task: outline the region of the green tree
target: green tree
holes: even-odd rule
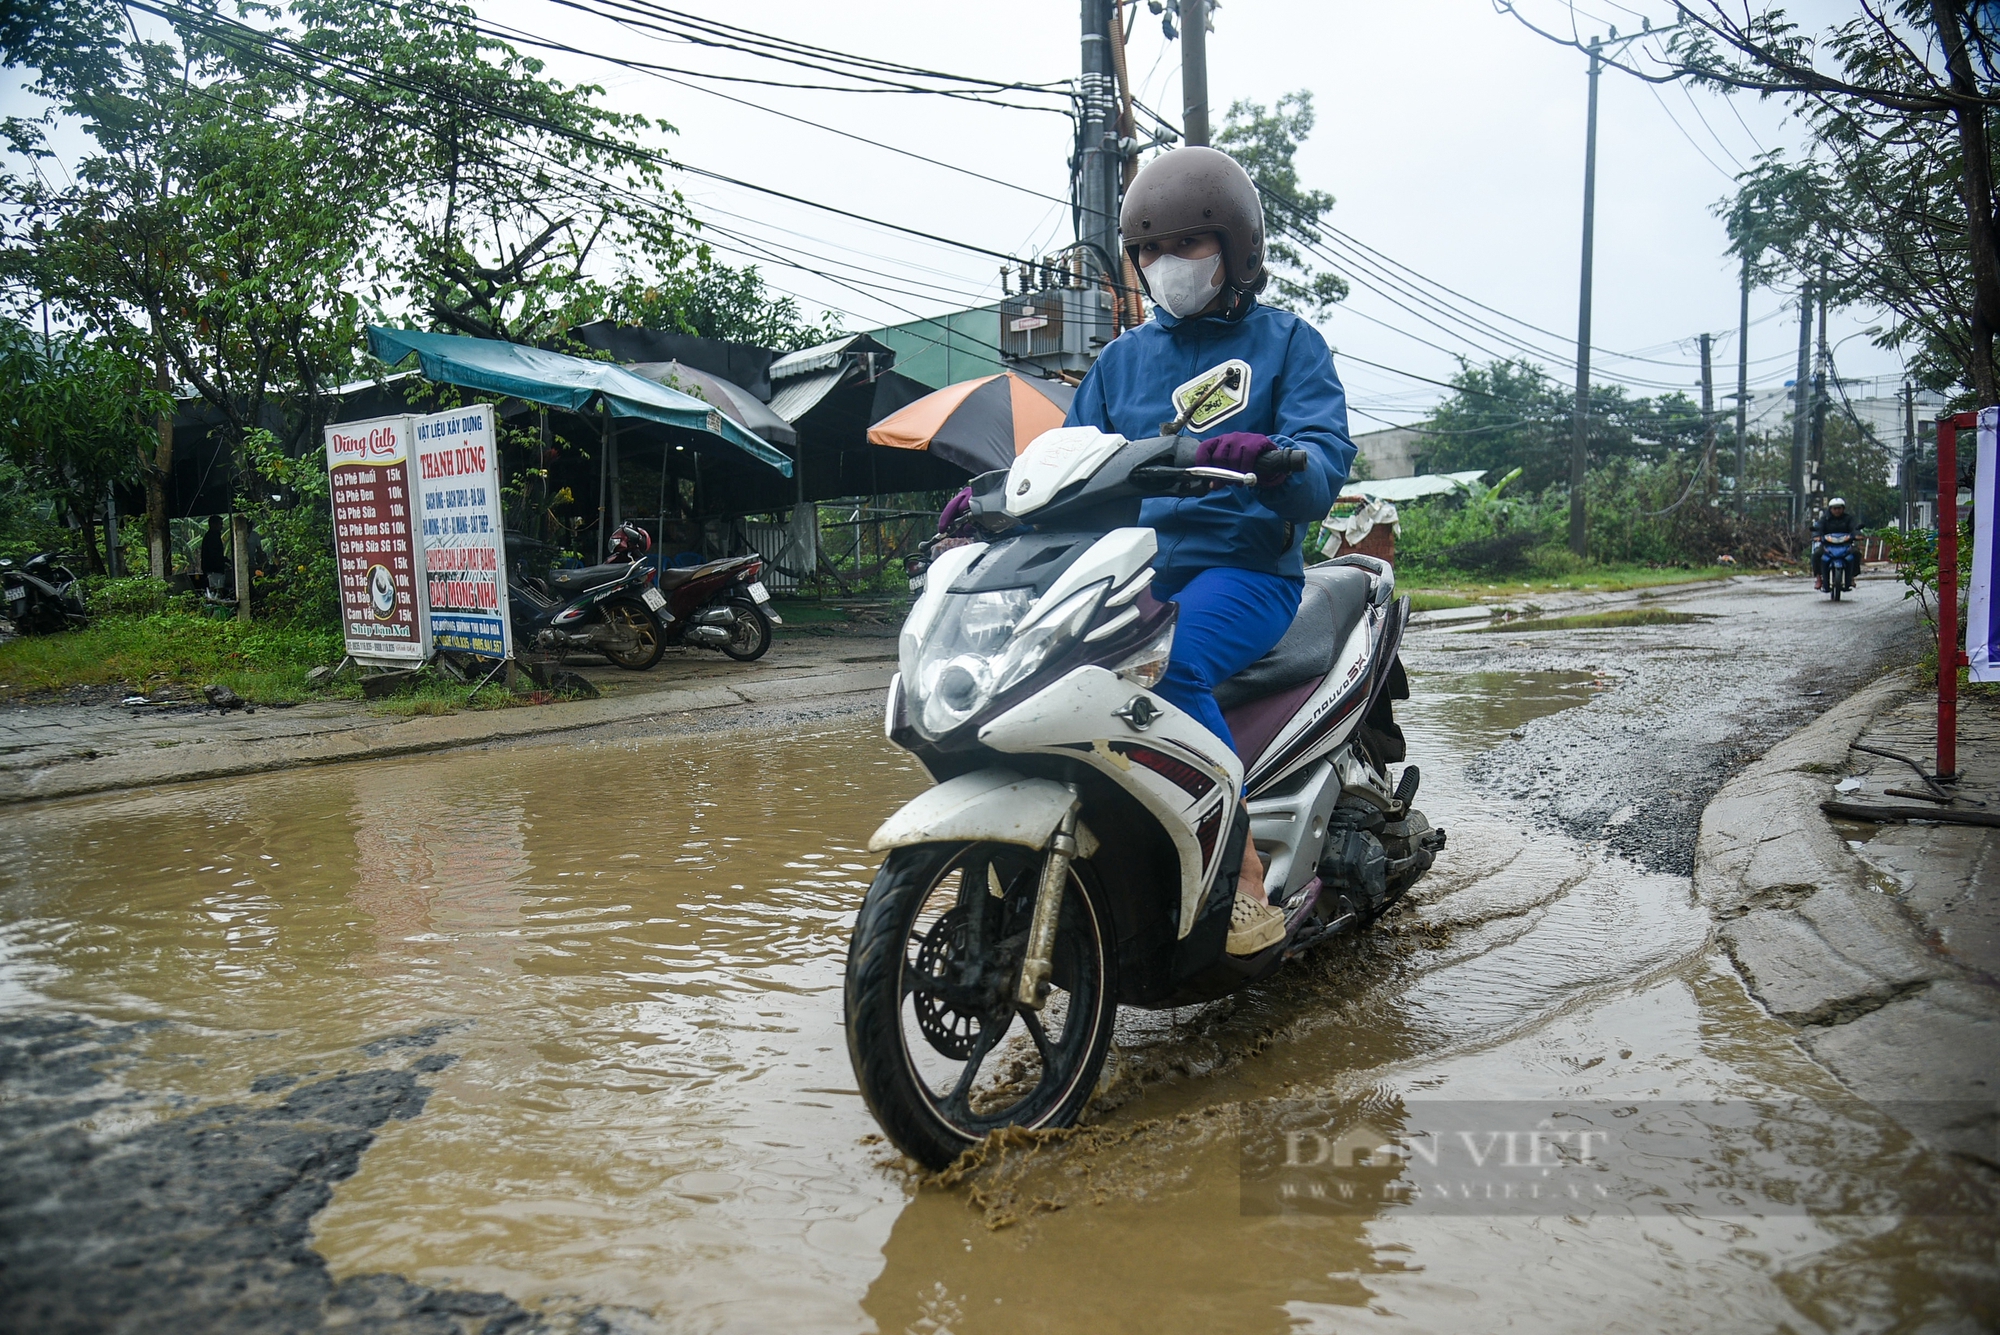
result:
[[[1837,293],[1893,312],[1879,336],[1889,346],[1909,348],[1928,368],[1934,385],[1964,384],[1981,407],[2000,403],[2000,367],[1994,349],[2000,334],[2000,196],[1990,121],[2000,106],[2000,29],[1991,0],[1858,0],[1848,13],[1815,29],[1795,20],[1784,6],[1728,0],[1688,0],[1676,6],[1678,21],[1659,48],[1644,43],[1607,58],[1608,64],[1651,82],[1689,80],[1719,89],[1782,99],[1815,131],[1813,151],[1799,163],[1770,162],[1765,167],[1793,171],[1798,209],[1829,248],[1821,254]],[[1580,35],[1542,31],[1553,42],[1584,49]]]
[[[793,351],[835,338],[840,331],[835,317],[828,315],[816,322],[807,319],[794,297],[773,295],[755,266],[735,268],[699,257],[680,268],[644,279],[629,274],[610,291],[605,303],[603,315],[619,323]]]
[[[1271,292],[1263,299],[1283,308],[1321,317],[1349,294],[1348,283],[1336,273],[1324,267],[1307,252],[1322,243],[1321,224],[1336,202],[1331,193],[1301,188],[1294,161],[1297,150],[1314,128],[1316,117],[1309,89],[1281,95],[1272,109],[1250,100],[1238,100],[1229,107],[1224,127],[1214,136],[1214,146],[1231,154],[1244,167],[1265,199],[1267,258],[1272,278]]]
[[[1444,472],[1484,469],[1496,476],[1518,466],[1524,471],[1519,489],[1534,494],[1565,484],[1569,474],[1573,390],[1555,383],[1541,367],[1522,361],[1495,361],[1482,368],[1464,364],[1452,380],[1456,390],[1417,428],[1426,434],[1422,462],[1425,471]],[[1678,392],[1654,399],[1630,397],[1621,386],[1592,386],[1587,464],[1595,470],[1617,461],[1657,463],[1700,446],[1704,431],[1698,406]]]
[[[295,402],[317,403],[326,385],[352,369],[357,305],[345,288],[372,230],[365,206],[383,178],[359,142],[342,137],[312,85],[244,55],[242,45],[195,18],[163,40],[125,34],[90,63],[40,66],[33,88],[50,107],[41,122],[9,121],[8,146],[39,168],[47,159],[45,127],[59,116],[74,119],[92,143],[65,181],[45,169],[5,179],[11,225],[0,267],[15,303],[43,302],[152,369],[153,437],[141,460],[154,575],[169,573],[166,490],[172,467],[171,393],[190,391],[216,412],[233,444],[270,421],[302,420]]]
[[[694,253],[685,203],[666,183],[667,158],[650,140],[673,129],[666,121],[615,112],[601,105],[602,87],[564,84],[545,75],[543,63],[480,31],[471,7],[428,0],[393,6],[374,0],[302,0],[291,7],[299,32],[267,42],[260,58],[307,72],[336,90],[337,114],[375,153],[396,163],[396,186],[381,202],[382,245],[373,294],[379,305],[406,301],[440,329],[477,336],[538,343],[601,314],[609,286],[602,276],[620,266],[633,272],[671,271]]]
[[[35,333],[11,321],[0,324],[0,448],[17,472],[14,485],[35,491],[54,503],[69,527],[83,532],[85,557],[92,572],[103,573],[106,561],[97,544],[95,520],[111,485],[136,476],[138,459],[151,441],[150,419],[155,407],[147,368],[130,360],[109,343],[70,336],[59,338]]]

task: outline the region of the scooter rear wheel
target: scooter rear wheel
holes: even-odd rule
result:
[[[851,1058],[863,1098],[892,1142],[927,1167],[940,1170],[995,1129],[1071,1126],[1090,1098],[1109,1052],[1117,995],[1110,915],[1086,862],[1073,862],[1060,913],[1049,1000],[1039,1013],[1019,1004],[1014,998],[1044,855],[1016,844],[921,844],[892,851],[866,896],[854,932],[846,973],[846,1027]]]
[[[736,661],[753,661],[762,657],[768,650],[772,641],[772,627],[767,617],[751,603],[739,603],[731,605],[735,618],[731,628],[731,639],[719,647],[725,655]]]

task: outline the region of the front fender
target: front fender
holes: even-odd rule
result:
[[[869,851],[882,852],[909,845],[937,842],[984,841],[1016,844],[1042,850],[1064,815],[1079,805],[1079,798],[1065,786],[1050,779],[1024,777],[1014,771],[996,768],[957,776],[912,799],[878,828],[868,842]],[[1086,858],[1095,852],[1098,841],[1082,824],[1078,827],[1079,853]]]

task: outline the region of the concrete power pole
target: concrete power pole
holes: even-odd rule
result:
[[[1916,527],[1915,508],[1917,493],[1917,436],[1914,398],[1915,386],[1907,381],[1902,394],[1904,401],[1904,444],[1902,465],[1899,470],[1902,507],[1901,525],[1906,532]]]
[[[1121,156],[1118,143],[1118,103],[1113,51],[1113,8],[1118,0],[1082,0],[1082,119],[1079,162],[1081,213],[1078,220],[1078,239],[1089,246],[1107,278],[1115,284],[1121,283],[1117,221],[1120,196]]]
[[[1712,361],[1712,336],[1704,331],[1699,337],[1699,344],[1701,367],[1701,406],[1703,429],[1703,461],[1712,460],[1716,442],[1716,422],[1714,408]]]
[[[1590,337],[1591,333],[1594,236],[1594,202],[1601,44],[1593,37],[1590,53],[1577,350],[1577,379],[1573,419],[1570,491],[1569,546],[1578,557],[1587,555],[1585,496],[1589,411]]]
[[[1746,515],[1748,482],[1747,473],[1747,411],[1750,398],[1748,387],[1748,356],[1747,341],[1749,322],[1749,305],[1751,278],[1749,258],[1746,253],[1742,265],[1740,296],[1735,439],[1736,507],[1739,521]]]
[[[1192,146],[1210,145],[1209,109],[1206,66],[1207,0],[1180,0],[1179,11],[1181,22],[1183,102],[1183,120],[1185,143]]]
[[[1813,386],[1813,413],[1810,425],[1809,496],[1815,506],[1822,504],[1826,493],[1824,470],[1826,441],[1826,419],[1830,401],[1831,357],[1827,334],[1827,302],[1823,275],[1818,290],[1818,345]]]
[[[1790,521],[1795,529],[1804,521],[1805,471],[1811,414],[1811,347],[1813,303],[1812,287],[1809,279],[1800,290],[1800,327],[1794,392],[1793,437],[1789,463]]]

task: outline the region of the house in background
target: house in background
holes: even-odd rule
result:
[[[1406,427],[1393,427],[1385,429],[1354,434],[1351,438],[1366,464],[1366,475],[1376,481],[1417,475],[1423,444],[1423,433]]]

